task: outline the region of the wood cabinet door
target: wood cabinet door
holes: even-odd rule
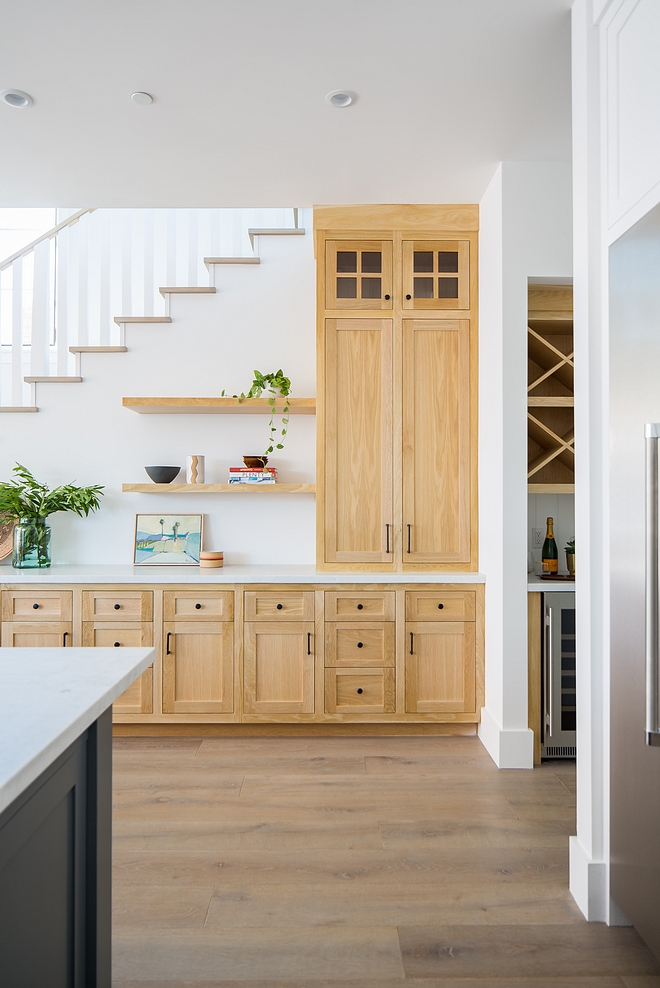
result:
[[[314,712],[314,665],[315,659],[314,622],[246,622],[244,634],[244,708],[246,713],[285,713],[310,714]]]
[[[72,626],[71,622],[33,623],[8,622],[2,624],[1,635],[1,641],[2,647],[70,647],[72,643]]]
[[[84,647],[150,647],[153,643],[153,625],[148,622],[120,622],[114,619],[107,621],[84,621],[82,625],[82,643]],[[153,666],[151,666],[119,696],[113,705],[113,712],[117,714],[140,714],[153,712]]]
[[[392,241],[351,241],[345,240],[333,241],[327,240],[325,244],[326,265],[325,270],[326,296],[325,309],[392,309]]]
[[[231,713],[234,709],[233,624],[229,622],[194,621],[164,623],[163,686],[163,713]]]
[[[326,319],[325,347],[324,472],[324,561],[328,563],[393,563],[393,484],[392,480],[393,404],[392,386],[393,364],[391,319]]]
[[[406,712],[413,713],[475,712],[476,703],[475,684],[476,672],[475,624],[471,622],[442,623],[424,622],[407,622],[406,627]]]
[[[403,293],[402,308],[416,310],[457,310],[470,308],[469,281],[469,240],[455,241],[403,241],[402,248]]]
[[[325,667],[395,667],[395,622],[325,622]]]
[[[470,333],[468,320],[403,319],[403,563],[436,564],[469,563],[471,559],[471,443],[470,428]]]

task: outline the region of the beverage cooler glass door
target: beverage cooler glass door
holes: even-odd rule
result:
[[[575,654],[575,593],[544,593],[545,625],[544,629],[542,686],[543,690],[543,740],[541,758],[574,758],[576,754],[576,681]]]

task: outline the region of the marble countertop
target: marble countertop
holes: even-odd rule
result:
[[[0,813],[14,801],[76,738],[88,728],[155,659],[155,650],[151,648],[0,648]]]
[[[562,581],[558,581],[546,580],[532,574],[528,574],[528,592],[575,592],[575,582],[566,580]]]
[[[395,573],[369,572],[318,572],[312,565],[226,565],[220,569],[179,566],[81,565],[56,565],[46,569],[20,570],[9,567],[0,567],[0,584],[130,584],[265,584],[288,583],[296,584],[427,583],[485,583],[485,575],[473,572],[417,572]]]

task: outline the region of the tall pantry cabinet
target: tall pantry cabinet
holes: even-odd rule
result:
[[[477,262],[478,206],[393,206],[315,207],[314,214],[317,265],[318,363],[317,566],[319,570],[418,571],[477,571]]]

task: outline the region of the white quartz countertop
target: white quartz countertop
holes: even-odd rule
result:
[[[25,648],[0,648],[0,813],[70,746],[155,659],[154,648]]]
[[[226,565],[220,569],[179,566],[79,565],[56,565],[45,569],[23,570],[0,566],[0,584],[16,585],[21,584],[136,584],[263,584],[290,583],[294,584],[427,583],[485,583],[485,575],[473,572],[417,572],[395,573],[367,572],[318,572],[314,566],[294,565]]]
[[[566,580],[562,581],[545,580],[531,574],[528,577],[528,592],[575,592],[575,582]]]

